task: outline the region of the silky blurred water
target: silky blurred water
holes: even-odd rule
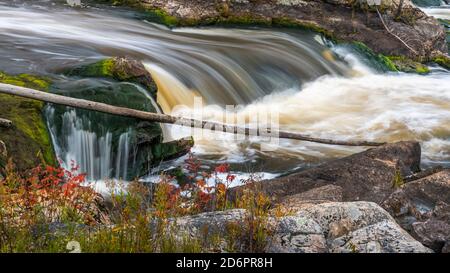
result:
[[[142,61],[154,78],[158,86],[158,102],[166,113],[172,113],[173,107],[180,104],[186,105],[190,115],[198,110],[192,108],[195,96],[202,98],[204,105],[202,112],[204,119],[221,121],[226,112],[224,107],[229,104],[242,106],[235,114],[244,119],[261,112],[276,111],[279,115],[280,129],[326,138],[383,141],[418,140],[423,145],[423,163],[430,165],[439,164],[450,165],[450,72],[435,66],[429,75],[397,73],[382,73],[374,69],[367,60],[347,47],[337,46],[328,47],[327,41],[313,33],[283,29],[168,28],[147,21],[133,12],[114,9],[76,8],[60,4],[52,5],[52,1],[0,1],[0,69],[12,73],[27,72],[48,75],[60,84],[72,80],[60,74],[64,69],[110,56],[129,55]],[[205,139],[197,139],[193,151],[206,162],[228,162],[247,172],[281,173],[326,160],[351,154],[363,149],[323,145],[298,141],[282,140],[269,151],[261,151],[259,139],[237,140],[231,135],[216,133]],[[169,139],[190,135],[189,131],[171,127]],[[105,136],[96,136],[88,141],[106,141]],[[123,152],[128,149],[122,139]],[[59,156],[67,161],[67,153]],[[78,158],[87,158],[84,153]]]

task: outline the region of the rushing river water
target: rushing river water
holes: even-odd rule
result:
[[[85,79],[75,81],[59,74],[65,68],[111,56],[130,55],[142,61],[154,78],[158,86],[158,102],[164,112],[170,113],[173,107],[180,104],[188,105],[188,115],[196,97],[203,98],[203,119],[222,121],[225,105],[241,105],[236,115],[247,120],[256,113],[273,111],[279,114],[280,129],[333,139],[360,139],[378,141],[418,140],[423,144],[423,163],[450,165],[450,72],[438,67],[432,67],[432,73],[426,76],[401,73],[383,73],[374,68],[373,64],[347,46],[329,46],[319,35],[294,30],[264,29],[181,28],[173,30],[138,18],[133,12],[90,8],[73,9],[67,6],[53,5],[48,1],[12,1],[7,3],[0,1],[0,69],[12,73],[35,73],[50,76],[55,82],[54,92],[75,92],[83,86],[94,83]],[[120,129],[107,127],[114,121],[109,119],[93,125],[89,115],[68,108],[56,116],[53,107],[47,107],[46,116],[58,156],[67,164],[72,160],[77,161],[93,180],[109,177],[125,177],[128,154],[132,152],[133,146],[128,140],[133,130],[124,124]],[[281,139],[270,151],[261,150],[259,139],[237,140],[232,136],[216,133],[207,138],[197,139],[193,151],[207,162],[229,162],[242,172],[263,172],[277,174],[326,160],[351,154],[362,149],[332,146]],[[165,139],[182,137],[190,133],[167,125]],[[142,93],[141,100],[150,105],[154,105],[149,96]],[[53,128],[54,118],[61,118],[62,128]],[[112,145],[112,138],[118,139],[118,145]]]

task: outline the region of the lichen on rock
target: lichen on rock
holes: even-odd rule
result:
[[[268,252],[315,253],[331,252],[336,253],[349,253],[353,252],[364,253],[382,253],[428,252],[432,251],[415,240],[405,231],[398,226],[390,215],[375,203],[365,202],[331,202],[311,206],[300,211],[293,215],[281,218],[278,222],[278,226],[268,247]]]

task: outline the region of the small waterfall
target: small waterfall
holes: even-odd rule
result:
[[[130,140],[130,133],[128,130],[128,132],[121,134],[119,138],[119,143],[117,151],[116,167],[116,171],[115,178],[126,178],[127,176],[128,165]]]
[[[127,179],[129,163],[131,157],[130,152],[132,128],[128,128],[125,132],[121,133],[118,138],[118,144],[114,148],[113,137],[113,132],[106,130],[94,130],[94,125],[90,120],[83,116],[78,114],[77,110],[68,108],[61,118],[61,123],[59,128],[55,125],[55,107],[48,106],[45,112],[56,153],[60,156],[61,163],[66,169],[70,169],[72,162],[79,165],[79,171],[87,174],[88,181],[95,181],[109,178],[120,179]],[[57,133],[60,129],[62,133]]]

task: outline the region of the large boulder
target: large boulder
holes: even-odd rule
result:
[[[447,52],[446,34],[444,29],[433,17],[429,17],[408,0],[404,1],[403,9],[398,12],[398,0],[383,0],[379,9],[383,14],[384,25],[380,19],[374,5],[367,5],[367,1],[333,0],[259,0],[255,1],[247,0],[155,0],[119,1],[108,1],[115,4],[131,5],[142,7],[151,13],[152,17],[168,25],[182,25],[240,24],[249,25],[256,24],[270,26],[299,27],[315,30],[335,39],[349,42],[358,41],[366,44],[375,51],[387,55],[404,55],[423,61],[430,60],[438,56],[444,56]],[[385,23],[391,32],[386,30]]]
[[[86,86],[75,85],[69,95],[75,97],[101,102],[117,106],[150,112],[162,112],[157,102],[157,87],[151,75],[141,62],[129,57],[112,57],[92,63],[82,64],[65,71],[66,75],[73,77],[74,81],[87,78],[99,78],[94,83]],[[177,158],[189,152],[193,144],[192,138],[181,139],[163,143],[163,131],[160,123],[145,121],[136,119],[109,115],[101,113],[92,113],[88,111],[76,109],[77,114],[92,123],[99,124],[94,128],[89,126],[88,130],[93,130],[97,135],[101,136],[108,132],[112,132],[112,146],[117,147],[121,138],[125,133],[129,137],[132,148],[127,159],[128,163],[127,177],[123,179],[133,179],[137,176],[147,174],[150,168],[166,160]],[[58,120],[68,108],[57,106],[54,124],[61,124],[64,122]],[[60,134],[64,133],[60,125],[57,130]]]
[[[329,185],[339,186],[342,190],[342,201],[371,201],[379,204],[387,198],[392,193],[396,190],[395,180],[400,176],[407,176],[420,170],[420,163],[421,151],[419,143],[415,142],[398,142],[371,149],[342,159],[338,159],[306,170],[283,177],[259,182],[261,189],[276,202],[283,202],[284,198],[309,191],[313,189]],[[233,189],[233,195],[236,196],[245,186]],[[303,199],[308,201],[309,196]]]
[[[399,226],[389,214],[375,203],[367,202],[329,202],[320,204],[309,204],[296,212],[280,218],[270,217],[266,219],[268,229],[266,243],[263,250],[267,252],[310,253],[324,253],[333,252],[337,253],[354,252],[398,253],[413,252],[422,252],[427,253],[432,251],[418,242]],[[245,228],[249,223],[248,213],[244,208],[224,211],[203,213],[196,215],[170,219],[169,232],[173,237],[182,240],[188,238],[206,238],[207,242],[219,239],[217,251],[228,251],[230,242],[241,247],[246,245],[243,241],[249,236],[241,232],[247,232]],[[245,251],[244,247],[241,251]]]
[[[389,196],[381,205],[394,217],[402,227],[411,232],[413,236],[427,246],[438,252],[443,251],[444,246],[450,242],[450,169],[446,169],[439,172],[421,179],[407,183]]]
[[[338,203],[333,202],[314,205],[299,211],[295,215],[283,217],[279,220],[277,228],[268,246],[268,252],[311,253],[324,252],[343,253],[347,252],[370,253],[398,253],[421,252],[427,253],[432,251],[418,242],[399,226],[389,214],[375,203],[367,202],[344,202]]]

